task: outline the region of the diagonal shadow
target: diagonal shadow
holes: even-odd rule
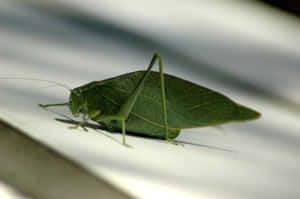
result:
[[[88,122],[81,126],[86,132],[87,130],[87,128],[95,130],[97,133],[99,129],[110,133],[120,133],[121,135],[121,130],[119,129],[110,129],[98,124],[94,124]],[[176,140],[176,142],[188,145],[191,145],[199,147],[208,149],[221,151],[226,152],[235,153],[239,153],[236,151],[227,149],[219,147],[212,146],[201,144],[189,142],[184,141]],[[131,132],[126,131],[126,135],[134,136],[143,138],[147,139],[156,140],[162,142],[167,143],[164,139],[152,137],[151,136],[143,135],[137,133]],[[63,123],[75,125],[80,123],[79,122],[72,119],[64,119],[56,118],[55,120]],[[102,135],[103,135],[115,141],[120,144],[122,144],[120,141],[113,137],[100,131]]]

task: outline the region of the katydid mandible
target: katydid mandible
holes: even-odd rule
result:
[[[148,136],[165,139],[169,142],[177,144],[173,139],[177,137],[182,129],[193,128],[218,125],[230,122],[241,122],[256,119],[260,117],[260,113],[237,103],[225,96],[215,91],[182,79],[163,73],[163,65],[161,56],[155,53],[146,71],[138,71],[125,74],[112,78],[100,81],[94,81],[71,90],[69,102],[60,104],[48,104],[44,105],[40,104],[43,108],[51,106],[68,106],[73,115],[83,114],[85,119],[73,127],[73,129],[85,124],[88,120],[92,120],[111,129],[118,129],[122,130],[123,138],[123,144],[127,147],[126,138],[126,131]],[[158,60],[159,72],[150,71]]]

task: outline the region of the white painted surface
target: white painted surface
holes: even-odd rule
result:
[[[65,9],[65,13],[72,13],[74,8],[94,17],[94,26],[90,29],[75,20],[69,20],[64,16],[28,7],[24,4],[0,1],[0,65],[1,77],[17,77],[47,79],[60,82],[72,87],[76,87],[92,80],[100,80],[135,70],[146,69],[154,50],[162,54],[166,72],[220,91],[231,97],[236,101],[249,106],[261,112],[263,117],[257,121],[223,125],[223,132],[213,128],[192,129],[183,131],[177,140],[186,143],[184,147],[174,146],[163,141],[130,136],[126,137],[134,149],[128,149],[120,145],[121,135],[92,129],[86,132],[81,129],[69,130],[67,124],[55,120],[64,118],[52,112],[38,108],[37,103],[57,103],[67,101],[69,92],[61,88],[47,83],[32,81],[0,79],[0,117],[20,127],[29,134],[84,165],[97,174],[103,176],[116,185],[140,198],[273,198],[299,198],[300,173],[299,168],[300,136],[299,53],[299,20],[259,5],[238,1],[223,4],[218,1],[186,1],[178,4],[168,0],[163,3],[140,1],[123,2],[117,1],[75,1],[61,0],[66,7],[58,6],[60,11]],[[67,108],[58,107],[50,109],[62,114],[71,116]]]

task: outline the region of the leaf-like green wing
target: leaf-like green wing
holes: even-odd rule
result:
[[[253,110],[244,106],[237,104],[227,97],[217,92],[171,75],[165,74],[165,85],[167,105],[167,110],[169,127],[178,129],[187,128],[193,128],[205,126],[217,125],[225,123],[238,121],[238,122],[250,120],[258,118],[260,114]],[[131,124],[127,125],[135,124],[132,129],[138,129],[142,119],[144,124],[147,124],[157,126],[164,127],[160,83],[160,77],[158,72],[151,72],[147,80],[145,81],[144,88],[141,94],[138,98],[130,116],[128,120]],[[102,106],[101,110],[103,113],[110,112],[113,105],[119,105],[125,102],[126,100],[138,83],[144,72],[145,71],[137,71],[99,82],[98,83],[102,90],[101,95],[105,96],[105,100],[110,102],[111,106]],[[91,84],[96,86],[95,82]]]
[[[239,122],[256,119],[261,115],[259,113],[251,109],[236,103],[224,95],[210,89],[197,85],[193,83],[170,75],[165,75],[167,98],[168,113],[169,119],[168,119],[170,126],[181,128],[193,128],[197,127],[206,126],[217,125],[229,122]]]

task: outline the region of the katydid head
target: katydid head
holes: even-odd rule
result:
[[[97,84],[95,86],[95,82],[92,82],[85,85],[72,89],[70,94],[69,103],[69,108],[71,112],[75,117],[79,115],[79,114],[83,114],[84,116],[88,116],[88,118],[94,118],[100,116],[102,112],[101,111],[103,110],[99,110],[103,107],[103,102],[105,108],[105,101],[102,94],[101,85]]]
[[[69,102],[69,107],[72,114],[76,117],[80,113],[86,114],[85,110],[86,110],[84,106],[86,104],[85,102],[84,95],[82,95],[82,93],[76,89],[72,89],[71,92]]]

